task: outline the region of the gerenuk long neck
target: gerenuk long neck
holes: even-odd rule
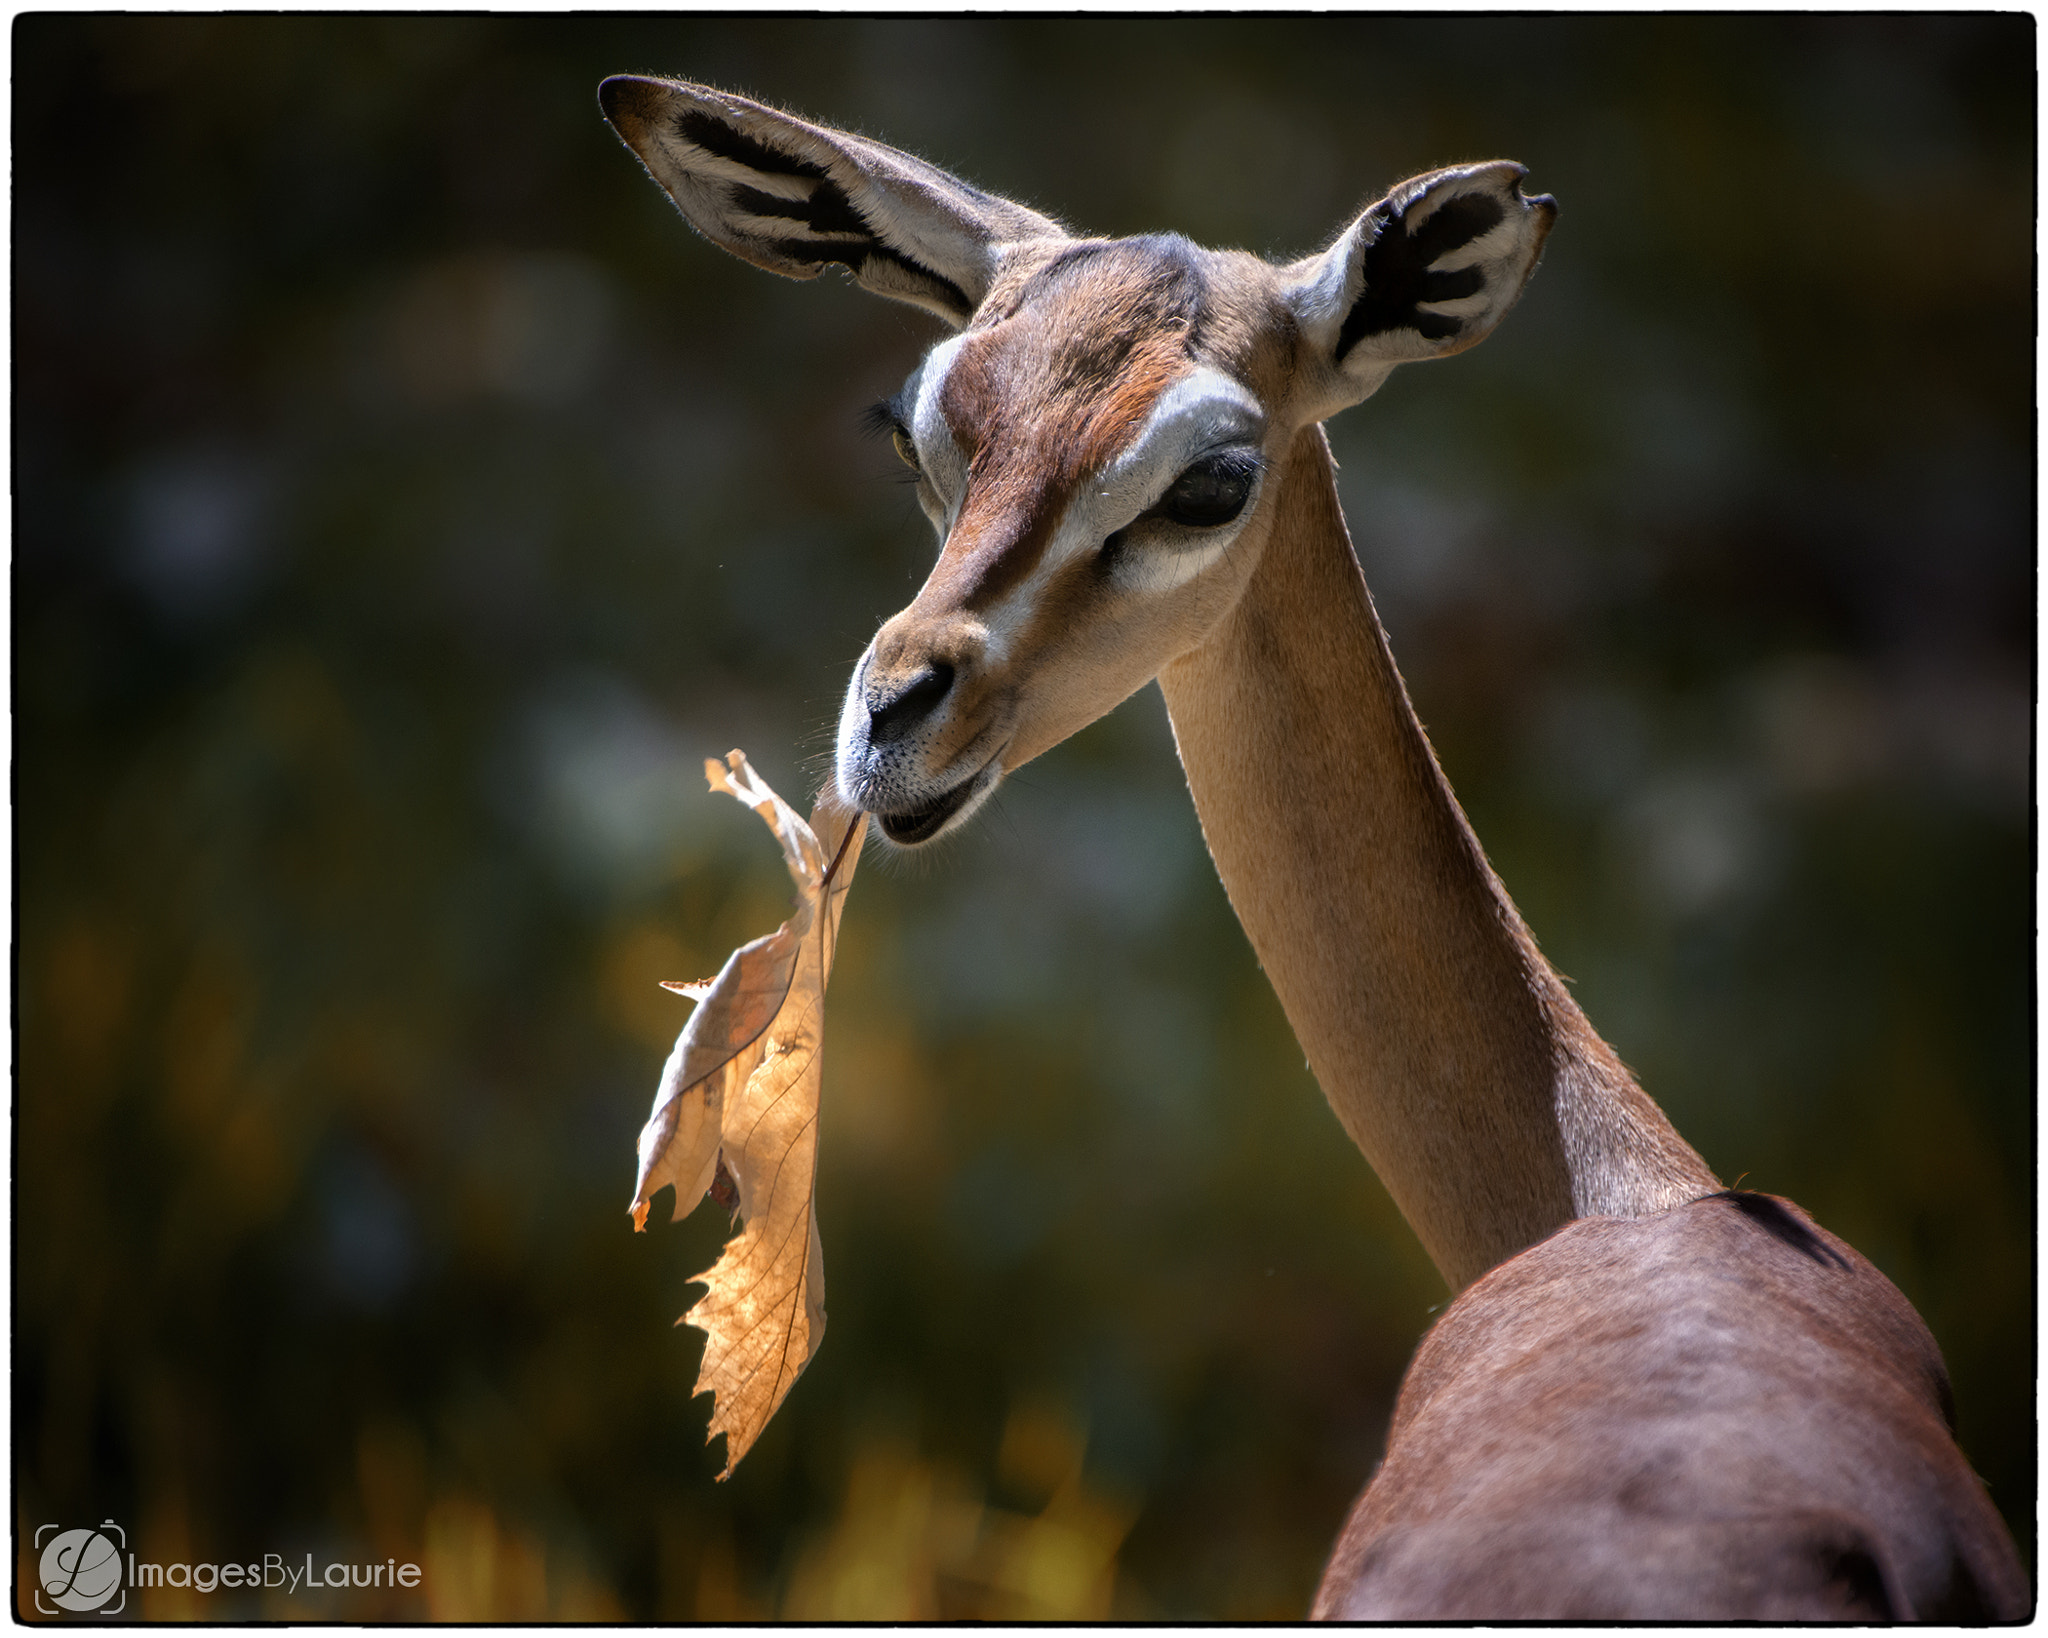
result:
[[[1490,866],[1437,764],[1389,651],[1340,512],[1329,448],[1319,425],[1298,435],[1279,483],[1274,531],[1241,601],[1200,649],[1171,664],[1160,680],[1206,839],[1228,893],[1329,1101],[1455,1290],[1577,1215],[1642,1215],[1715,1190],[1719,1183],[1593,1030],[1540,953]]]

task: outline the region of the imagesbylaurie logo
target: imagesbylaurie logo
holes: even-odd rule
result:
[[[122,1564],[126,1543],[125,1532],[110,1519],[97,1528],[60,1529],[56,1524],[38,1527],[34,1543],[40,1551],[35,1606],[40,1613],[54,1616],[65,1612],[115,1614],[126,1606]]]

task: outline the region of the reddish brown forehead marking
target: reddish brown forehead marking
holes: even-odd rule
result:
[[[1076,245],[1061,253],[1029,279],[1006,317],[969,333],[956,354],[941,390],[940,409],[969,460],[967,491],[946,550],[927,587],[961,608],[983,608],[1032,572],[1075,488],[1121,453],[1169,384],[1185,370],[1203,318],[1203,287],[1193,245],[1172,236]]]

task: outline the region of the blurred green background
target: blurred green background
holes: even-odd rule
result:
[[[1284,256],[1314,248],[1387,184],[1434,164],[1507,154],[1563,205],[1544,269],[1498,337],[1454,363],[1410,368],[1331,427],[1359,550],[1424,719],[1498,869],[1589,1012],[1725,1179],[1796,1197],[1900,1283],[1947,1351],[1966,1449],[2033,1555],[2031,793],[2034,26],[2030,18],[868,20],[37,16],[14,23],[14,667],[18,1002],[14,1394],[17,1527],[117,1519],[145,1559],[417,1559],[420,1594],[148,1596],[145,1614],[466,1617],[1296,1616],[1378,1447],[1397,1376],[1445,1291],[1320,1098],[1207,864],[1153,689],[1021,774],[974,833],[935,858],[863,867],[832,992],[819,1203],[832,1323],[821,1354],[733,1481],[714,1484],[692,1331],[671,1327],[726,1230],[718,1211],[632,1235],[633,1142],[685,1004],[655,981],[699,977],[786,913],[787,879],[757,820],[703,790],[700,759],[739,745],[786,795],[815,788],[848,664],[919,582],[933,547],[890,451],[857,431],[938,330],[839,281],[776,281],[698,241],[600,120],[595,84],[617,70],[699,77],[883,138],[1099,233],[1166,229]]]

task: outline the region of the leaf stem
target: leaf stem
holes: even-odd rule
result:
[[[865,823],[866,813],[857,813],[849,824],[829,867],[824,874],[821,883],[821,892],[828,890],[839,867],[845,856],[854,834]]]

